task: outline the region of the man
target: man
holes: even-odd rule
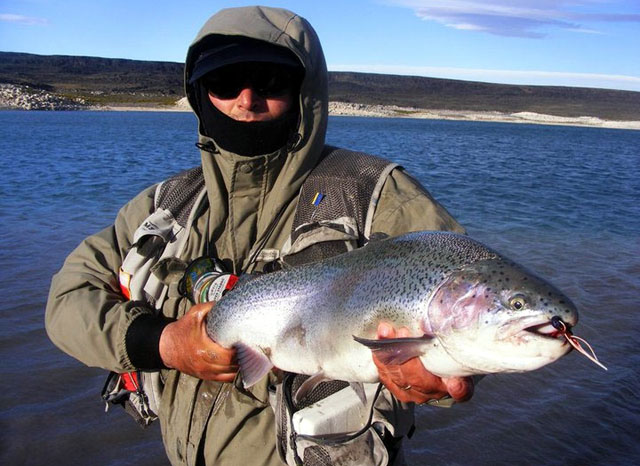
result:
[[[290,242],[298,233],[301,190],[322,161],[331,158],[324,142],[328,116],[327,70],[320,43],[307,21],[286,10],[258,7],[222,10],[207,21],[187,53],[184,82],[190,103],[198,117],[205,198],[193,211],[179,260],[186,263],[203,256],[216,256],[234,274],[263,272],[296,256]],[[120,373],[138,370],[161,372],[162,389],[158,410],[166,451],[172,464],[281,464],[275,440],[275,416],[269,401],[269,388],[279,381],[273,373],[246,391],[233,382],[237,372],[234,349],[224,348],[207,338],[204,322],[208,312],[215,312],[212,302],[194,305],[178,292],[178,280],[168,273],[161,278],[165,291],[160,301],[125,297],[129,289],[123,285],[123,264],[133,248],[145,252],[137,233],[154,210],[155,186],[139,194],[119,212],[114,225],[86,239],[68,258],[53,280],[46,315],[47,332],[55,344],[84,363]],[[412,177],[386,163],[366,231],[394,235],[417,230],[463,230]],[[406,435],[412,425],[412,407],[396,403],[389,392],[399,401],[421,403],[450,394],[455,400],[470,398],[473,384],[467,379],[442,380],[426,372],[417,358],[398,366],[385,366],[375,359],[391,408],[387,414],[390,436],[396,439]],[[316,242],[322,257],[330,255],[327,245],[361,243],[363,234],[356,234],[353,240]],[[407,336],[407,329],[395,329],[383,321],[377,331],[380,338]],[[324,222],[308,222],[319,238],[337,233]],[[151,300],[160,308],[155,313]]]

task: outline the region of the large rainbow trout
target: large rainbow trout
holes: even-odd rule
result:
[[[254,384],[274,366],[286,371],[354,382],[377,382],[379,374],[372,360],[371,349],[386,363],[398,363],[418,356],[427,370],[439,376],[462,376],[502,372],[522,372],[537,369],[556,360],[570,351],[571,347],[558,329],[561,322],[566,332],[579,321],[576,308],[562,292],[524,268],[467,236],[444,232],[415,232],[400,237],[371,242],[364,247],[323,261],[259,276],[240,284],[217,303],[207,317],[207,333],[213,340],[226,347],[235,347],[245,387]],[[408,328],[415,337],[380,341],[375,339],[377,327],[381,321]]]

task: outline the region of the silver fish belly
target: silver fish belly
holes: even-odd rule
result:
[[[572,349],[551,324],[552,317],[561,318],[570,328],[577,323],[578,315],[572,302],[552,285],[482,244],[466,236],[445,232],[415,232],[395,238],[372,242],[363,248],[322,261],[256,277],[238,286],[215,305],[207,318],[207,335],[224,347],[236,347],[244,384],[250,387],[274,366],[287,371],[355,382],[377,382],[378,374],[371,356],[372,349],[384,363],[397,363],[418,356],[429,371],[440,376],[461,376],[499,372],[521,372],[535,369],[554,361]],[[378,324],[383,321],[398,327],[407,327],[415,338],[375,341]]]

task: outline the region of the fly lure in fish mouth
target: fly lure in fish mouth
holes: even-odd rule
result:
[[[569,327],[567,325],[560,317],[554,316],[551,320],[551,325],[559,331],[560,335],[564,337],[571,346],[590,360],[605,370],[608,370],[598,359],[591,345],[585,340],[572,334]],[[581,345],[581,342],[586,345],[589,351],[585,350]]]

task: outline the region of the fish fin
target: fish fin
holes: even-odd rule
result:
[[[330,379],[327,378],[322,371],[321,371],[311,376],[301,384],[294,394],[293,399],[295,405],[298,405],[300,401],[310,394],[313,389],[319,384]]]
[[[353,336],[354,340],[368,347],[384,365],[396,365],[401,364],[412,358],[420,356],[424,353],[425,345],[433,338],[426,335],[421,337],[413,338],[375,339],[365,339]]]
[[[349,384],[350,386],[354,391],[364,406],[367,402],[367,399],[363,384],[360,382],[350,382]]]
[[[272,369],[273,365],[267,356],[262,352],[258,351],[243,343],[239,343],[235,345],[237,360],[240,367],[240,371],[242,375],[243,384],[245,388],[249,388],[256,383]]]

